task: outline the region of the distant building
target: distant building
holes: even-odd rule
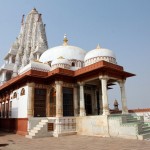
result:
[[[26,135],[30,138],[46,136],[56,136],[74,134],[94,135],[105,136],[125,136],[131,138],[137,138],[133,130],[130,136],[128,131],[131,127],[120,127],[120,122],[116,122],[122,119],[122,124],[129,123],[127,119],[137,122],[132,116],[128,115],[128,110],[126,102],[125,82],[128,77],[134,76],[134,74],[124,71],[123,67],[118,65],[115,54],[110,50],[102,48],[98,45],[95,49],[88,52],[78,47],[69,45],[66,34],[64,37],[63,44],[49,49],[48,47],[45,30],[45,26],[42,21],[42,15],[34,8],[27,16],[25,22],[23,15],[20,34],[12,46],[5,58],[5,64],[0,69],[1,84],[0,89],[0,109],[1,115],[0,124],[1,122],[0,128],[14,131],[20,134]],[[108,104],[108,96],[107,91],[114,83],[118,83],[120,87],[120,91],[122,106],[122,115],[115,117],[117,116],[110,115]],[[116,123],[119,127],[113,131]],[[139,139],[144,138],[139,132]],[[115,134],[119,132],[121,134]]]

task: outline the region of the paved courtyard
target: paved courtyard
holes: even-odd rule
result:
[[[118,138],[106,138],[87,136],[80,136],[76,135],[70,136],[66,136],[58,138],[51,137],[35,139],[28,139],[23,136],[12,134],[4,133],[0,132],[0,150],[150,150],[150,141],[146,140],[142,141],[134,140],[130,140]]]

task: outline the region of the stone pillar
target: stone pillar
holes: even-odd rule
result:
[[[50,88],[47,88],[46,102],[46,116],[49,117],[50,115]]]
[[[33,83],[29,83],[27,84],[28,88],[28,96],[27,109],[27,116],[29,117],[33,117],[34,115],[34,92],[35,84]]]
[[[84,83],[82,82],[79,83],[80,87],[80,116],[86,116],[85,105],[84,92]]]
[[[100,85],[99,87],[99,99],[100,109],[99,114],[102,115],[103,113],[103,106],[102,93],[102,89]]]
[[[39,52],[38,54],[37,52],[37,58],[35,59],[39,60],[40,56]]]
[[[12,64],[12,55],[10,55],[9,58],[9,64]]]
[[[62,117],[63,115],[63,93],[62,86],[63,82],[61,81],[57,81],[55,82],[56,86],[56,117]]]
[[[78,116],[78,98],[77,85],[75,85],[73,89],[73,93],[74,103],[74,116]]]
[[[108,77],[106,76],[101,76],[99,77],[101,81],[102,91],[102,96],[103,110],[103,115],[109,115],[110,113],[109,114],[108,100],[107,86]]]
[[[2,84],[6,82],[6,70],[3,70],[2,75],[2,81],[1,79]]]
[[[125,80],[122,80],[118,81],[118,82],[120,86],[121,95],[122,107],[122,114],[128,114],[127,102],[126,99],[125,86]]]

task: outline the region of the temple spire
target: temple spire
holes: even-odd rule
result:
[[[98,44],[96,48],[96,49],[100,49],[100,45]]]
[[[24,17],[25,15],[23,13],[21,23],[22,25],[24,22]]]
[[[68,35],[64,34],[64,38],[63,43],[64,46],[68,45],[68,41],[67,36]]]

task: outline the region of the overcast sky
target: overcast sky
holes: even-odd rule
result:
[[[16,38],[20,30],[21,20],[23,14],[27,15],[34,6],[41,14],[42,12],[43,21],[46,25],[46,31],[49,47],[57,46],[62,44],[63,36],[65,32],[68,36],[69,42],[70,45],[74,45],[82,48],[87,51],[94,49],[97,45],[99,43],[101,47],[109,49],[116,53],[117,60],[118,64],[124,67],[125,71],[137,74],[135,75],[137,76],[127,79],[126,86],[126,91],[128,106],[130,108],[150,108],[150,0],[1,0],[0,3],[0,66],[4,63],[3,59],[9,50],[9,49]],[[119,86],[115,85],[113,90],[109,90],[109,102],[111,109],[115,98],[119,101],[119,106],[121,109]]]

